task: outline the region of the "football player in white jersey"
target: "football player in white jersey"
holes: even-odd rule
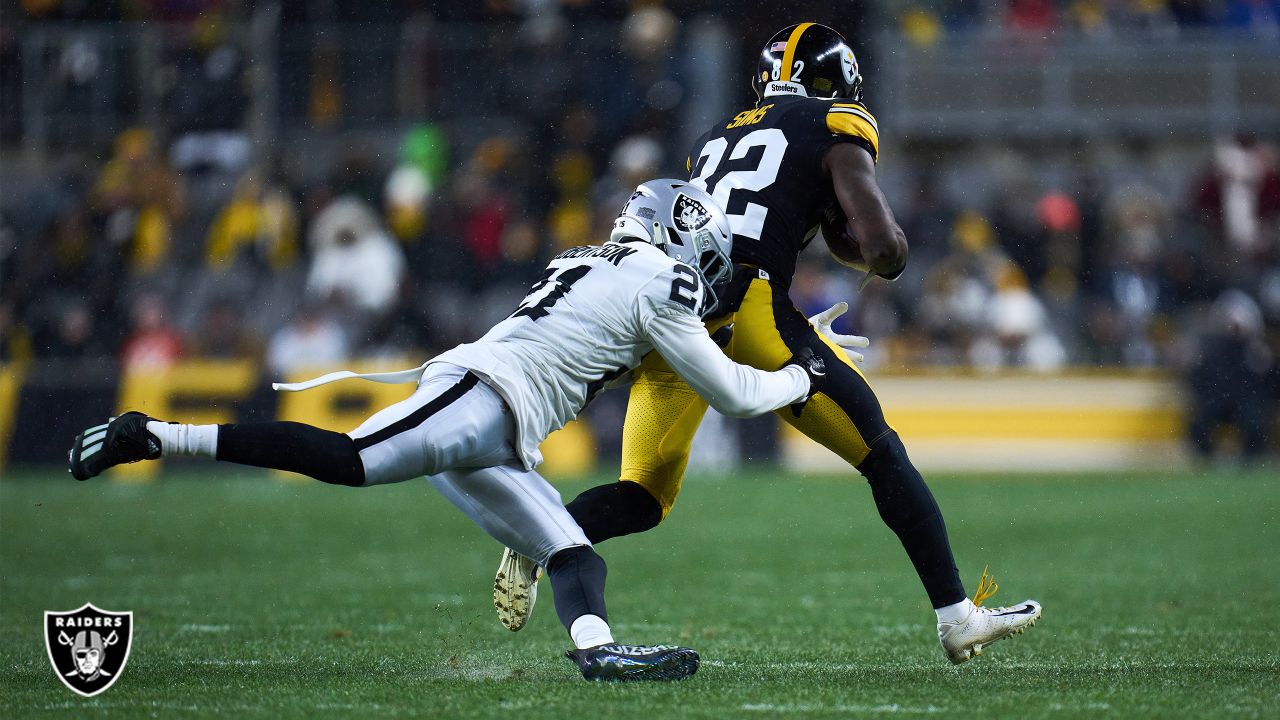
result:
[[[567,654],[590,680],[662,680],[687,678],[698,669],[698,653],[684,647],[619,645],[611,634],[604,602],[605,564],[565,508],[556,490],[535,471],[542,439],[575,417],[603,387],[619,381],[653,349],[718,411],[731,416],[753,416],[808,399],[812,379],[826,373],[821,360],[809,353],[770,373],[731,362],[708,335],[701,320],[718,303],[715,291],[733,272],[729,257],[732,238],[726,216],[706,193],[680,180],[654,180],[639,186],[623,209],[607,244],[570,249],[554,259],[516,311],[476,342],[456,347],[409,371],[363,375],[343,371],[279,389],[300,390],[351,376],[381,382],[418,382],[413,396],[378,412],[349,434],[291,422],[197,425],[170,423],[131,411],[79,434],[69,454],[69,472],[83,481],[117,464],[170,456],[193,456],[297,472],[334,485],[365,486],[400,482],[423,476],[495,539],[547,570],[558,614],[576,646]]]

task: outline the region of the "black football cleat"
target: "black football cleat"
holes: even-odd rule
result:
[[[132,411],[112,418],[105,424],[89,428],[77,436],[69,453],[69,472],[78,480],[83,481],[96,476],[116,465],[160,458],[161,446],[158,438],[146,429],[146,423],[152,419],[140,412]]]
[[[673,646],[634,646],[615,644],[606,644],[592,648],[566,651],[566,656],[578,665],[585,680],[593,681],[621,682],[630,681],[670,681],[687,679],[695,674],[700,664],[699,654],[690,648]]]

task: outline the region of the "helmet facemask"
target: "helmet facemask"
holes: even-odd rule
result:
[[[628,238],[637,238],[651,243],[673,259],[688,266],[698,275],[704,289],[702,306],[696,310],[704,319],[719,308],[719,299],[733,272],[731,256],[732,234],[724,213],[706,192],[682,180],[660,179],[647,182],[639,186],[629,199],[615,223],[610,239],[615,242]]]

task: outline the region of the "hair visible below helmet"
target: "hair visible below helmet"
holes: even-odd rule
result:
[[[733,268],[731,260],[732,234],[725,213],[706,192],[684,181],[676,179],[657,179],[643,183],[636,188],[615,221],[609,242],[619,242],[628,238],[637,238],[655,245],[673,259],[693,268],[703,281],[704,299],[699,315],[706,318],[718,308],[720,293],[731,277]]]
[[[857,60],[850,46],[842,35],[828,26],[809,22],[789,26],[779,31],[764,45],[752,83],[758,97],[762,99],[771,95],[788,94],[820,98],[844,98],[856,101],[861,99],[862,81]]]

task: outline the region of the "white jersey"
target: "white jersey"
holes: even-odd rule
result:
[[[772,374],[737,364],[728,359],[709,337],[696,311],[703,303],[703,290],[697,273],[646,242],[636,241],[572,248],[554,259],[515,312],[478,340],[447,351],[427,363],[445,362],[469,369],[497,391],[510,406],[517,424],[518,453],[528,470],[542,461],[537,447],[545,437],[577,416],[595,394],[636,367],[646,353],[656,349],[676,373],[722,414],[747,418],[802,400],[809,392],[808,375],[793,365]]]

